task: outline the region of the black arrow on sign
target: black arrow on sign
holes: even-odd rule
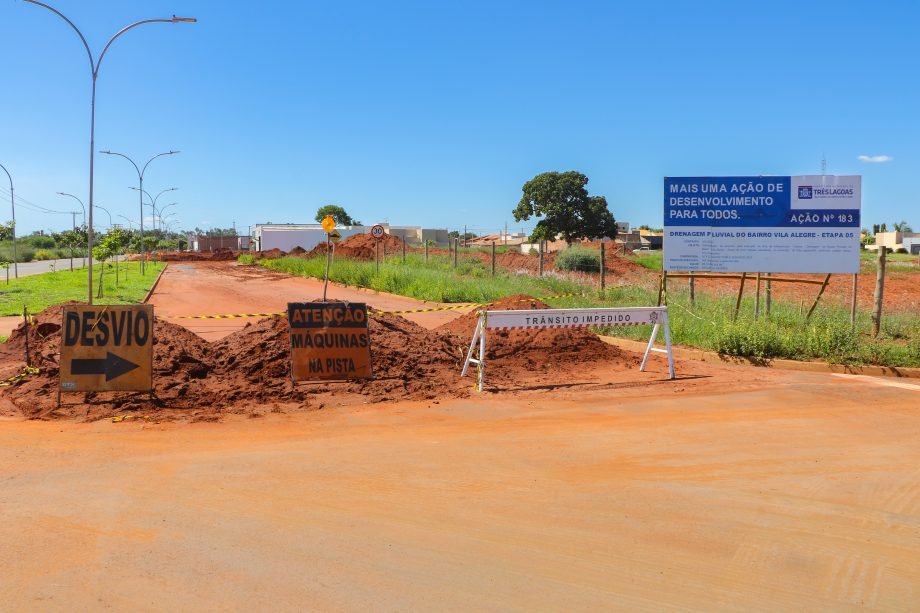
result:
[[[114,354],[107,351],[105,359],[73,359],[71,362],[71,375],[94,375],[105,374],[107,382],[123,375],[139,367],[140,366]]]

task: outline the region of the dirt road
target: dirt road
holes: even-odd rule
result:
[[[323,296],[323,283],[317,279],[294,277],[259,267],[240,266],[233,262],[170,263],[149,302],[155,306],[157,315],[187,328],[210,341],[219,339],[243,327],[255,319],[178,319],[177,316],[284,312],[288,302],[307,301]],[[441,303],[422,302],[409,298],[352,287],[330,284],[327,295],[328,299],[367,303],[380,310],[400,310],[448,306]],[[415,314],[404,314],[406,318],[426,327],[433,328],[449,321],[466,310]]]
[[[790,373],[783,383],[745,392],[618,400],[611,392],[574,393],[565,401],[536,396],[393,405],[198,424],[0,422],[0,493],[1,603],[8,609],[510,610],[837,610],[860,607],[878,610],[917,610],[920,592],[920,386],[882,380]]]

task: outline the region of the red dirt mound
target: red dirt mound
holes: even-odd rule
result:
[[[211,254],[210,260],[221,261],[227,261],[236,259],[236,255],[231,249],[225,248],[216,248]]]
[[[2,413],[19,413],[28,418],[79,417],[95,419],[112,415],[113,411],[139,409],[156,410],[158,406],[179,409],[195,408],[207,410],[213,406],[214,394],[208,377],[213,369],[210,357],[212,350],[207,341],[184,328],[158,318],[154,322],[153,369],[156,402],[151,406],[147,393],[67,393],[62,398],[63,407],[57,408],[57,396],[59,365],[61,304],[47,309],[36,315],[28,333],[32,366],[39,368],[39,373],[20,380],[3,390]],[[24,365],[25,334],[22,325],[12,332],[8,342],[0,345],[0,378],[4,379],[19,371]]]
[[[308,252],[305,249],[300,246],[296,246],[288,252],[289,257],[290,256],[300,256]]]
[[[471,391],[470,381],[458,378],[462,349],[448,333],[432,332],[396,315],[376,315],[369,321],[374,376],[372,380],[291,384],[289,371],[290,349],[288,325],[284,318],[266,318],[212,344],[184,328],[155,318],[153,360],[155,401],[146,393],[116,392],[63,394],[63,406],[57,409],[61,306],[54,306],[38,314],[28,332],[32,364],[40,371],[0,389],[0,414],[19,415],[35,419],[69,418],[100,419],[135,411],[158,419],[174,417],[213,419],[225,412],[251,411],[254,406],[281,403],[304,406],[326,402],[348,403],[463,396]],[[0,348],[0,381],[16,375],[24,367],[25,333],[21,325]]]
[[[257,257],[265,259],[277,259],[285,256],[287,253],[277,248],[274,248],[269,250],[265,251],[256,252]]]
[[[377,241],[367,233],[349,236],[334,247],[334,252],[338,256],[361,260],[373,260],[375,256],[375,245]],[[402,253],[403,242],[400,238],[388,234],[380,242],[379,249],[380,259],[386,254]],[[310,252],[310,256],[325,255],[326,251],[326,243],[320,243]]]
[[[627,356],[619,348],[606,344],[586,328],[556,329],[489,330],[487,334],[486,355],[488,376],[487,383],[518,383],[532,379],[535,373],[552,372],[556,383],[571,377],[582,377],[588,369],[602,362],[606,365],[632,369],[639,363],[634,356]],[[448,332],[464,342],[467,350],[478,319],[478,311],[466,314],[436,329]],[[517,295],[498,300],[486,306],[486,310],[515,310],[546,309],[550,307],[541,301],[525,295]]]

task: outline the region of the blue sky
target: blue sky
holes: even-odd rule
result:
[[[863,174],[863,226],[905,219],[920,231],[920,208],[914,183],[920,172],[920,83],[918,79],[920,3],[748,2],[261,2],[198,0],[46,0],[77,23],[97,55],[110,36],[124,25],[147,17],[194,16],[198,24],[151,24],[130,31],[112,45],[99,72],[95,148],[123,152],[141,161],[172,148],[183,152],[151,163],[144,182],[150,192],[177,186],[158,203],[180,202],[172,210],[183,228],[311,221],[319,205],[338,203],[361,221],[496,231],[506,223],[519,230],[511,215],[524,182],[543,171],[577,170],[589,176],[589,192],[605,196],[617,220],[661,226],[663,176],[788,174],[818,174],[825,155],[829,174]],[[90,77],[88,59],[75,33],[54,13],[18,0],[0,0],[0,48],[5,64],[0,89],[0,160],[13,174],[20,232],[69,226],[71,216],[38,212],[31,205],[70,211],[76,203],[55,194],[61,190],[88,199]],[[125,159],[96,155],[96,203],[137,221],[136,173]],[[0,221],[9,219],[8,186],[0,173]],[[859,156],[887,156],[888,162],[861,162]],[[109,225],[107,215],[98,212],[97,227]]]

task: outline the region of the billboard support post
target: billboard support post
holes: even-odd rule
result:
[[[810,318],[818,304],[827,286],[831,276],[831,274],[827,274],[816,298],[813,304],[809,310],[805,320],[811,319]]]
[[[743,271],[740,280],[739,290],[734,311],[733,320],[737,320],[739,312],[743,294],[746,277],[747,273]]]

